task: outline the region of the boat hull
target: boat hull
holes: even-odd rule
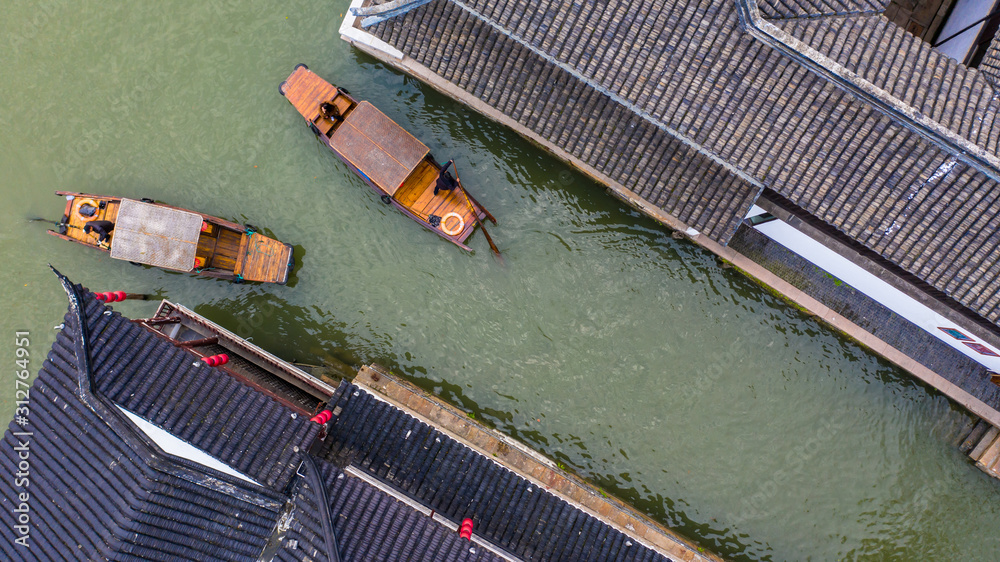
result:
[[[306,124],[316,137],[387,204],[391,205],[422,226],[467,251],[473,251],[465,243],[478,224],[490,215],[460,185],[452,181],[447,190],[436,190],[444,173],[450,179],[425,146],[370,104],[357,100],[341,88],[335,87],[300,64],[278,89],[305,119]],[[323,108],[324,104],[336,108],[331,112]]]
[[[213,216],[147,200],[139,202],[118,197],[75,192],[57,191],[56,195],[66,197],[66,204],[59,231],[49,230],[50,235],[106,252],[119,259],[112,250],[117,230],[112,229],[106,242],[102,243],[97,235],[83,230],[87,223],[93,221],[111,222],[120,233],[122,221],[119,212],[123,204],[155,210],[160,209],[200,222],[200,229],[190,241],[192,258],[181,266],[162,265],[158,263],[145,262],[162,269],[239,282],[246,281],[286,284],[294,265],[292,246],[255,232],[245,226]],[[96,209],[92,215],[85,215],[82,211],[86,206]]]

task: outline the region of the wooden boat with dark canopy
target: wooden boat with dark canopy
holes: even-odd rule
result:
[[[393,205],[426,228],[451,241],[467,251],[472,251],[464,242],[484,218],[496,223],[492,215],[465,190],[457,174],[451,161],[443,166],[436,162],[425,145],[368,102],[355,100],[346,90],[328,83],[300,63],[278,89],[299,112],[314,134],[377,193],[384,203]],[[492,249],[499,257],[499,252],[484,228],[482,228]]]
[[[55,193],[66,198],[66,206],[58,231],[48,230],[51,235],[108,252],[112,258],[178,271],[241,282],[245,281],[285,283],[294,265],[292,246],[260,234],[251,224],[243,226],[220,218],[171,206],[146,199],[141,200],[61,191]]]
[[[251,344],[234,333],[179,304],[163,300],[152,319],[132,320],[155,334],[201,358],[225,354],[227,361],[215,367],[305,416],[313,416],[321,411],[334,393],[336,381],[312,376],[295,365]]]

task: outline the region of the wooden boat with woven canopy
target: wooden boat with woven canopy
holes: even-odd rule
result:
[[[457,173],[448,171],[453,161],[443,166],[436,162],[425,145],[368,102],[355,100],[345,89],[331,85],[300,63],[278,89],[300,113],[313,133],[379,195],[384,203],[391,204],[428,229],[471,252],[465,241],[483,219],[496,220],[463,187]],[[500,254],[483,227],[492,250]]]
[[[159,203],[146,199],[140,200],[63,191],[56,191],[57,195],[66,197],[66,206],[58,231],[48,230],[51,235],[108,252],[112,258],[178,271],[239,282],[245,281],[285,284],[294,265],[292,246],[261,234],[251,225],[240,225],[220,218]]]

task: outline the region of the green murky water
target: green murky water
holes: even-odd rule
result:
[[[527,443],[725,557],[750,560],[917,559],[1000,559],[1000,485],[971,466],[954,445],[968,416],[896,369],[796,312],[688,243],[675,241],[658,226],[619,204],[595,185],[505,129],[350,48],[337,34],[346,2],[167,2],[135,5],[58,1],[4,3],[0,28],[0,325],[0,358],[9,365],[0,379],[0,413],[13,415],[14,331],[29,330],[36,371],[66,307],[48,262],[94,290],[145,292],[185,304],[281,356],[311,363],[382,363]],[[466,186],[501,220],[492,233],[506,255],[506,268],[495,263],[481,234],[469,239],[476,252],[469,256],[387,207],[310,135],[276,88],[298,61],[375,104],[428,144],[439,159],[456,158]],[[128,265],[56,239],[30,217],[60,218],[57,189],[147,197],[260,226],[295,246],[299,268],[289,286],[241,286]],[[130,316],[150,315],[155,304],[129,301],[117,307]]]

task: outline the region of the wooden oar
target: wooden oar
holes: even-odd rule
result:
[[[80,229],[81,227],[67,223],[63,223],[43,218],[37,217],[32,218],[28,218],[28,222],[44,222],[58,226],[63,226],[69,228],[75,228]]]
[[[491,249],[502,265],[504,265],[504,261],[500,252],[482,222],[478,216],[479,212],[476,207],[472,202],[460,179],[457,168],[453,160],[449,160],[449,164],[455,167],[455,176],[459,189],[461,190],[466,201],[472,211],[474,219],[481,229],[485,236]],[[484,213],[489,214],[484,208]],[[445,172],[443,168],[442,173]]]
[[[38,217],[33,218],[29,218],[27,222],[45,222],[54,225],[58,227],[73,228],[86,231],[81,226],[58,222]],[[97,241],[96,246],[103,249],[110,250],[110,243]],[[57,233],[64,236],[66,234],[62,231]],[[140,265],[133,262],[129,262],[135,265]]]
[[[489,221],[490,220],[495,226],[497,223],[495,217],[483,206],[470,194],[466,192],[466,196],[473,202],[475,206],[479,207],[484,213]]]

